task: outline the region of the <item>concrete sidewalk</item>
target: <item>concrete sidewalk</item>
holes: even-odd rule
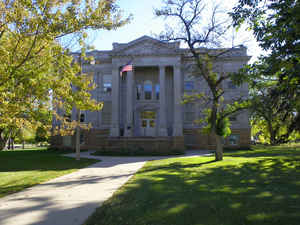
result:
[[[90,156],[88,152],[83,152],[80,157],[101,159],[103,161],[82,169],[78,171],[35,186],[18,193],[10,195],[0,199],[0,225],[81,225],[94,211],[98,207],[106,200],[134,174],[138,170],[144,165],[146,161],[160,159],[169,157],[106,157]],[[197,156],[205,152],[190,151],[183,157]]]

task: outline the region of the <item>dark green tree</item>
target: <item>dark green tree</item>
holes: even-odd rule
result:
[[[230,14],[234,21],[234,25],[238,28],[241,24],[246,23],[253,32],[261,48],[269,54],[260,57],[258,62],[249,67],[250,75],[255,80],[256,76],[268,80],[273,80],[272,85],[264,88],[261,95],[256,95],[254,103],[257,106],[253,109],[257,109],[256,114],[260,114],[259,110],[265,114],[268,110],[274,117],[267,116],[261,117],[268,123],[276,126],[269,130],[271,139],[271,143],[282,143],[288,141],[289,136],[294,132],[300,131],[300,77],[299,73],[300,69],[300,4],[298,0],[239,0],[239,3]],[[285,127],[286,132],[277,137],[276,133],[280,132],[278,127]],[[255,87],[256,90],[260,89]]]

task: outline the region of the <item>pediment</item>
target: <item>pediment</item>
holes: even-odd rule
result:
[[[116,55],[152,55],[173,54],[177,54],[178,52],[179,47],[179,43],[168,43],[157,40],[147,36],[144,36],[140,38],[126,44],[124,44],[114,43],[114,50],[113,50]]]

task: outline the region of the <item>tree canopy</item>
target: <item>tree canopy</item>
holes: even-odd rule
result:
[[[258,91],[259,83],[263,90],[260,94],[256,94],[254,100],[256,110],[256,114],[261,116],[266,123],[273,124],[275,127],[270,126],[271,143],[283,143],[289,141],[289,136],[294,132],[300,131],[300,78],[299,74],[300,66],[300,29],[299,25],[300,21],[300,3],[296,0],[288,0],[284,1],[278,0],[270,0],[266,1],[260,0],[239,0],[239,3],[230,14],[235,22],[234,26],[238,27],[245,22],[253,32],[259,44],[263,50],[267,51],[266,55],[260,57],[259,60],[248,68],[248,74],[255,84],[253,87]],[[265,118],[262,117],[263,112]],[[259,112],[260,108],[263,111]],[[270,86],[270,79],[272,82]]]
[[[64,37],[64,42],[71,42],[71,35],[78,37],[79,43],[82,49],[81,57],[85,57],[84,53],[86,49],[85,40],[87,36],[86,31],[91,30],[103,29],[108,30],[115,29],[129,22],[130,17],[122,19],[122,12],[114,0],[102,0],[98,1],[88,0],[84,1],[76,0],[6,0],[0,2],[0,128],[0,150],[3,146],[5,138],[1,131],[12,125],[18,127],[41,126],[41,112],[50,110],[57,118],[62,120],[64,128],[67,123],[74,127],[74,123],[70,123],[65,119],[56,113],[58,108],[69,114],[73,107],[85,110],[99,110],[102,106],[96,100],[92,100],[90,92],[95,86],[91,77],[87,74],[80,73],[81,67],[78,61],[74,61],[69,49],[61,44]]]

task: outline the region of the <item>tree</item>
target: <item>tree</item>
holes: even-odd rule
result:
[[[68,115],[73,107],[85,110],[99,110],[102,104],[91,99],[90,90],[95,89],[91,76],[84,74],[79,75],[80,67],[70,54],[70,50],[61,44],[70,42],[72,37],[76,36],[82,49],[81,55],[85,58],[86,47],[85,42],[87,30],[103,29],[108,30],[115,29],[129,22],[130,18],[122,19],[122,14],[114,0],[89,1],[69,0],[43,0],[39,1],[27,0],[0,1],[0,129],[0,149],[4,147],[7,138],[3,133],[8,126],[20,127],[24,126],[31,127],[43,126],[40,115],[40,111],[50,111],[56,119],[61,121],[60,126],[53,131],[59,131],[63,134],[67,131],[72,131],[77,123],[73,121],[67,121],[58,111]],[[74,91],[73,86],[79,87]]]
[[[252,125],[256,132],[257,133],[264,137],[265,142],[274,145],[289,142],[296,133],[296,130],[292,129],[296,113],[296,109],[292,103],[277,93],[277,88],[278,78],[275,76],[270,76],[264,73],[269,66],[262,58],[261,61],[250,66],[244,72],[248,74],[248,81],[250,88],[251,103],[251,108],[250,108]]]
[[[202,93],[192,96],[185,96],[185,102],[198,99],[207,104],[205,111],[206,119],[200,119],[201,122],[206,122],[205,130],[212,134],[215,138],[217,147],[215,157],[217,161],[223,159],[223,149],[222,138],[230,135],[230,125],[228,117],[232,114],[240,111],[248,107],[248,102],[245,98],[245,96],[241,96],[230,104],[224,104],[224,90],[221,85],[225,80],[232,79],[237,85],[242,80],[232,74],[226,74],[216,68],[216,61],[223,56],[230,50],[211,50],[208,48],[206,52],[200,51],[199,47],[208,47],[219,46],[220,42],[228,30],[228,21],[224,20],[224,16],[218,17],[219,12],[219,6],[213,7],[210,13],[205,7],[205,2],[202,0],[165,0],[162,9],[155,9],[155,14],[166,19],[173,19],[171,24],[175,25],[166,27],[166,31],[159,35],[161,39],[167,41],[183,41],[188,47],[196,66],[197,73],[194,75],[203,77],[210,91],[209,97]]]
[[[268,51],[268,54],[260,57],[258,62],[249,67],[250,75],[254,80],[257,76],[269,80],[271,79],[275,82],[264,91],[263,95],[257,96],[256,101],[256,105],[269,109],[271,117],[261,117],[270,127],[269,131],[272,140],[271,143],[281,143],[286,142],[291,134],[300,131],[300,78],[299,74],[300,66],[300,29],[299,25],[300,19],[300,2],[297,0],[288,0],[284,1],[278,0],[267,1],[263,0],[239,0],[239,3],[230,14],[234,21],[237,28],[245,22],[253,32],[262,49]],[[286,130],[279,136],[277,134],[283,131],[278,128],[283,126]],[[258,106],[255,113],[260,114]],[[268,101],[263,104],[264,99]]]
[[[43,127],[39,127],[36,129],[35,140],[38,144],[40,142],[44,142],[48,141],[48,137],[47,130]]]

